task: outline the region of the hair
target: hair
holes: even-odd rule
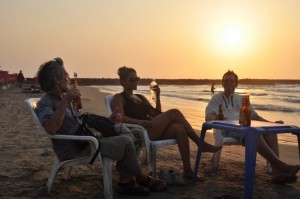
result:
[[[62,78],[65,71],[63,65],[63,60],[60,58],[58,57],[46,62],[40,66],[38,71],[37,74],[38,79],[40,86],[43,91],[48,92],[54,89],[55,81],[55,80],[59,80]]]
[[[132,68],[124,66],[122,68],[121,66],[118,70],[118,73],[120,80],[127,80],[127,79],[131,73],[136,73],[136,70]]]
[[[229,70],[223,75],[222,80],[222,84],[223,86],[224,77],[227,75],[233,75],[235,77],[236,81],[235,84],[236,82],[236,88],[238,85],[238,75],[235,73],[233,72],[235,71]]]

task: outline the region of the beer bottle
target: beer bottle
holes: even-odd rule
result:
[[[245,106],[246,100],[246,95],[243,95],[242,98],[242,104],[240,108],[239,120],[239,124],[242,124],[244,119],[244,114],[243,110]]]
[[[81,109],[82,107],[81,100],[80,96],[74,96],[72,102],[74,110]],[[74,78],[73,83],[73,88],[74,88],[78,89],[78,85],[77,80],[78,79]]]
[[[218,116],[218,120],[224,120],[224,115],[222,107],[222,104],[219,104],[219,111]]]
[[[243,98],[243,105],[241,106],[240,115],[240,124],[246,126],[250,126],[251,124],[251,108],[250,104],[249,95],[244,95]]]

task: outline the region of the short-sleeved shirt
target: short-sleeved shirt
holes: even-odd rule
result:
[[[70,159],[78,154],[87,144],[80,141],[63,140],[57,139],[52,139],[52,142],[54,150],[60,160],[65,160]],[[62,99],[57,96],[58,95],[48,93],[38,102],[36,111],[39,118],[42,124],[43,124],[54,114]],[[79,127],[80,120],[76,119],[82,115],[79,111],[75,111],[70,104],[67,108],[62,126],[59,129],[56,134],[67,135],[74,135]],[[73,111],[73,116],[72,114]]]
[[[239,114],[240,108],[242,104],[242,96],[239,95],[234,93],[229,98],[229,99],[224,96],[223,93],[218,93],[213,96],[209,102],[206,108],[205,113],[207,117],[210,114],[218,114],[219,110],[219,105],[221,104],[223,109],[224,117],[225,120],[238,120],[239,118]],[[234,132],[223,131],[222,134],[226,137],[232,137],[238,140],[243,144],[244,144],[244,135]],[[257,116],[257,114],[252,105],[250,103],[251,107],[251,118],[253,118]]]

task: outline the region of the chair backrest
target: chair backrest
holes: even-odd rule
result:
[[[111,105],[111,101],[114,95],[108,95],[106,96],[105,97],[105,103],[107,111],[109,115],[112,113]]]
[[[46,131],[40,121],[36,113],[36,110],[37,104],[41,98],[30,98],[25,100],[25,104],[26,106],[30,112],[33,118],[35,123],[39,126],[40,130],[49,137],[51,136],[46,132]]]

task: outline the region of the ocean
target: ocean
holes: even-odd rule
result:
[[[240,94],[249,94],[251,102],[258,114],[268,120],[271,121],[283,120],[285,124],[300,126],[300,84],[288,85],[284,84],[266,85],[245,85],[239,84],[235,91]],[[163,111],[173,108],[179,109],[185,116],[192,126],[196,129],[200,129],[205,119],[205,108],[213,94],[211,93],[210,88],[211,85],[159,85],[161,90],[161,102]],[[105,92],[113,94],[118,93],[122,91],[122,87],[114,85],[109,86],[105,85],[106,86],[91,86],[98,88],[101,92]],[[279,135],[279,142],[291,145],[297,145],[297,139],[295,135],[283,134],[285,135]],[[150,99],[150,91],[149,86],[139,85],[136,93],[142,94]],[[216,88],[215,93],[223,91],[222,85],[215,85]]]

